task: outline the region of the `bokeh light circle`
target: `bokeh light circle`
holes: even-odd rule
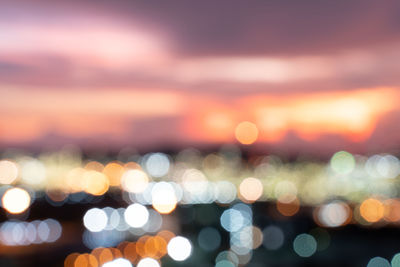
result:
[[[299,256],[304,257],[309,257],[313,255],[316,251],[317,247],[317,243],[314,237],[311,235],[303,233],[303,234],[298,235],[293,242],[293,248],[294,250]]]
[[[392,258],[391,263],[391,265],[393,267],[400,267],[400,253],[395,254]]]
[[[170,213],[176,208],[177,202],[177,198],[176,196],[174,187],[169,183],[165,182],[161,182],[157,183],[153,186],[151,191],[152,203],[153,208],[162,214],[166,214]]]
[[[386,258],[379,257],[375,257],[369,260],[367,267],[391,267],[391,265],[388,260],[384,259]]]
[[[206,251],[213,251],[217,249],[218,249],[221,243],[221,236],[218,230],[212,227],[206,227],[201,230],[198,235],[198,243],[201,248]]]
[[[160,265],[158,261],[154,259],[150,258],[146,257],[148,258],[144,258],[139,261],[137,267],[160,267]]]
[[[126,223],[132,227],[137,228],[139,228],[145,225],[148,221],[149,217],[149,213],[146,207],[140,204],[136,203],[129,205],[127,209],[125,211],[124,216]]]
[[[222,261],[218,261],[215,266],[216,267],[236,267],[236,265],[230,261],[226,260],[220,260]]]
[[[169,171],[170,167],[170,161],[167,155],[163,153],[153,153],[148,156],[146,161],[145,163],[145,167],[147,171],[151,176],[156,177],[162,177],[166,175]]]
[[[260,180],[256,178],[250,177],[243,180],[240,185],[239,188],[240,195],[244,198],[244,201],[251,202],[258,200],[261,196],[263,192],[263,186]]]
[[[2,198],[2,204],[3,208],[7,210],[9,213],[14,214],[18,214],[23,212],[29,208],[31,200],[29,193],[25,190],[21,188],[9,188],[4,194]]]
[[[236,128],[235,131],[235,136],[238,141],[242,144],[247,145],[249,145],[253,143],[257,140],[258,136],[258,130],[257,126],[253,123],[246,121],[242,121],[244,122],[239,123]]]
[[[271,225],[266,227],[263,231],[263,243],[264,247],[270,250],[276,250],[283,246],[284,240],[284,234],[282,230],[277,226]]]
[[[235,209],[228,209],[223,212],[220,218],[220,222],[222,227],[229,232],[233,232],[237,231],[244,226],[245,219],[243,215],[240,211],[239,211]]]
[[[364,200],[360,206],[360,213],[361,215],[366,221],[371,222],[376,222],[382,219],[384,215],[385,209],[384,205],[383,204],[380,200],[372,198],[371,198]]]
[[[185,260],[191,255],[192,251],[192,246],[190,242],[187,238],[180,236],[179,236],[172,238],[168,243],[167,250],[169,256],[173,259],[177,261],[183,261]]]
[[[133,266],[129,260],[122,258],[118,258],[106,263],[101,266],[103,267],[131,267]],[[90,266],[92,266],[91,264]]]
[[[1,160],[0,163],[0,183],[5,184],[10,184],[14,182],[17,179],[18,175],[18,169],[17,165],[13,162],[6,160]]]
[[[90,231],[93,232],[99,232],[105,229],[107,225],[108,221],[108,218],[106,212],[98,208],[92,208],[87,211],[84,216],[83,219],[84,226]]]
[[[344,151],[340,151],[335,153],[332,157],[330,162],[331,166],[331,167],[336,173],[343,174],[348,174],[352,172],[354,170],[355,166],[355,161],[354,157],[351,153]]]
[[[122,186],[125,191],[136,193],[140,193],[144,191],[148,185],[149,183],[149,179],[146,173],[141,170],[135,169],[131,170],[129,170],[124,173],[122,177]]]

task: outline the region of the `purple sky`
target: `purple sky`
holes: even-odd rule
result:
[[[400,138],[397,133],[400,123],[399,92],[400,42],[400,3],[396,1],[241,1],[237,0],[205,1],[84,1],[26,1],[0,2],[0,143],[5,147],[20,145],[31,147],[48,143],[59,145],[66,143],[101,143],[111,147],[130,145],[144,147],[172,144],[180,146],[234,142],[234,128],[241,121],[253,121],[259,129],[258,146],[268,145],[268,149],[312,153],[317,149],[328,153],[340,149],[348,149],[364,153],[397,149]]]

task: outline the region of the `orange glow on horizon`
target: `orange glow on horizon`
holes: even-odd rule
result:
[[[326,134],[342,136],[352,141],[363,141],[368,139],[374,131],[379,120],[388,112],[397,110],[394,100],[400,97],[398,91],[388,88],[376,88],[367,90],[318,92],[284,95],[262,94],[242,97],[229,101],[222,100],[218,101],[210,96],[193,99],[190,94],[167,89],[143,91],[118,89],[93,91],[87,90],[79,90],[75,92],[62,90],[33,90],[23,89],[13,90],[7,101],[2,101],[0,120],[0,137],[3,142],[23,142],[39,140],[49,134],[64,137],[74,138],[108,136],[124,141],[129,140],[132,129],[136,129],[135,121],[146,119],[160,119],[166,117],[179,118],[181,127],[176,130],[176,138],[192,142],[227,143],[235,141],[235,128],[243,121],[252,121],[258,129],[257,143],[267,143],[280,142],[290,130],[306,141],[312,141]]]
[[[235,120],[238,116],[234,110],[221,104],[214,102],[209,99],[204,98],[196,101],[192,104],[197,107],[189,112],[183,126],[183,131],[198,140],[207,140],[213,142],[231,142],[235,139],[233,129],[237,124]]]
[[[11,142],[24,142],[37,140],[49,134],[58,136],[75,138],[90,137],[98,135],[118,136],[127,138],[132,127],[131,121],[149,118],[158,118],[178,115],[184,112],[185,108],[184,96],[173,91],[157,89],[149,91],[129,90],[129,88],[108,88],[92,90],[85,88],[78,90],[66,90],[62,88],[53,88],[54,90],[35,88],[24,88],[4,87],[0,86],[0,94],[7,91],[8,99],[0,99],[0,141]]]
[[[388,88],[377,88],[372,90],[318,92],[285,96],[280,96],[263,94],[244,98],[234,103],[230,111],[225,107],[224,113],[230,124],[224,124],[224,131],[234,133],[236,125],[245,118],[254,120],[259,131],[258,142],[277,142],[283,139],[288,132],[293,131],[304,140],[312,141],[324,134],[343,136],[352,141],[363,141],[369,138],[374,130],[379,119],[386,113],[396,109],[394,101],[399,96],[395,90]],[[199,136],[204,140],[229,142],[228,133],[225,139],[210,133],[218,130],[219,125],[214,126],[207,122],[207,116],[198,116],[196,120],[189,125],[196,125],[196,132],[204,133]],[[232,110],[241,110],[240,115]],[[215,117],[222,113],[215,111]],[[223,106],[218,110],[223,110]]]
[[[342,91],[338,91],[292,95],[290,97],[282,98],[261,96],[248,98],[243,101],[246,108],[253,109],[261,130],[260,139],[266,141],[271,139],[267,130],[271,131],[273,136],[272,140],[275,140],[277,135],[281,134],[280,139],[287,131],[291,130],[295,131],[299,136],[306,140],[312,140],[317,138],[323,134],[334,134],[344,136],[353,141],[362,141],[367,139],[373,131],[380,116],[393,108],[393,97],[395,93],[392,89],[379,88],[374,90],[363,90],[347,92]]]

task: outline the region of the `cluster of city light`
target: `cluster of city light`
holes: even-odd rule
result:
[[[330,236],[328,232],[322,228],[314,228],[308,233],[301,233],[293,237],[289,237],[294,233],[285,233],[279,224],[272,224],[268,225],[262,230],[256,226],[252,225],[249,219],[245,220],[242,216],[247,216],[245,212],[249,212],[244,205],[226,210],[221,216],[221,224],[224,229],[230,232],[230,249],[222,251],[218,254],[215,260],[216,266],[233,266],[233,267],[245,265],[252,259],[252,250],[256,249],[262,245],[269,251],[275,251],[280,249],[287,243],[299,257],[307,258],[312,256],[319,251],[322,251],[328,248],[330,243]],[[210,247],[218,247],[220,243],[220,235],[217,229],[208,227],[201,230],[198,236],[198,241],[201,248],[206,251],[210,251]],[[233,213],[234,210],[242,212],[242,215]]]
[[[137,266],[161,266],[160,259],[167,254],[175,261],[184,261],[192,254],[192,245],[189,239],[175,235],[170,232],[166,235],[164,230],[155,236],[146,235],[145,225],[150,221],[149,213],[159,214],[158,212],[138,203],[134,203],[125,208],[115,209],[108,207],[102,209],[96,208],[89,209],[84,216],[84,224],[89,232],[103,232],[118,229],[137,236],[138,240],[134,242],[122,241],[132,235],[124,235],[116,249],[120,251],[119,255],[125,259],[124,264],[137,264]],[[283,247],[284,243],[291,242],[292,249],[298,256],[307,258],[312,256],[319,251],[325,249],[329,246],[330,238],[329,233],[322,228],[316,228],[308,233],[301,233],[291,239],[278,224],[267,225],[263,230],[253,224],[252,201],[245,203],[237,203],[226,209],[220,214],[220,226],[230,234],[230,249],[219,253],[216,259],[216,266],[235,266],[247,264],[252,258],[253,250],[263,245],[265,249],[274,251]],[[313,212],[315,222],[322,227],[340,227],[352,222],[357,222],[367,225],[381,221],[396,222],[400,220],[400,214],[394,209],[400,205],[400,200],[390,199],[383,201],[373,198],[369,198],[357,205],[351,205],[343,201],[335,200],[316,207]],[[276,192],[278,198],[276,209],[283,216],[293,216],[299,209],[297,197],[293,196],[295,189],[288,183],[285,191],[278,186]],[[208,252],[220,250],[222,238],[218,229],[211,227],[205,227],[198,232],[197,241],[200,248]],[[123,260],[114,257],[108,260],[106,266],[113,266]],[[99,244],[89,247],[96,248]],[[111,244],[100,244],[106,246]],[[121,227],[121,223],[126,226]]]
[[[338,227],[346,225],[350,223],[357,223],[366,226],[373,224],[380,226],[390,223],[393,224],[400,224],[400,199],[384,199],[370,197],[364,200],[360,204],[352,205],[345,202],[336,200],[316,207],[313,212],[313,218],[317,224],[323,227]]]
[[[177,236],[173,233],[171,231],[163,230],[152,236],[148,235],[143,235],[136,242],[122,241],[115,247],[96,247],[89,253],[85,253],[81,254],[77,253],[73,253],[67,256],[64,262],[64,267],[84,267],[88,266],[95,267],[112,267],[116,266],[121,267],[135,266],[144,267],[160,267],[161,265],[160,260],[167,255],[172,259],[176,261],[185,261],[192,255],[192,243],[186,238],[182,236]]]
[[[220,217],[220,223],[223,229],[230,233],[230,249],[219,253],[216,259],[216,266],[231,266],[246,265],[252,258],[253,250],[263,245],[265,249],[272,251],[280,249],[288,239],[282,228],[278,225],[271,224],[267,226],[262,230],[258,227],[254,225],[252,220],[253,216],[251,207],[243,203],[238,203],[223,212]],[[315,228],[309,233],[302,233],[296,236],[292,241],[292,250],[301,257],[310,257],[315,254],[318,250],[325,250],[329,244],[329,234],[322,228]],[[201,230],[198,236],[198,241],[201,248],[207,251],[213,250],[209,247],[216,249],[220,243],[220,234],[217,229],[208,227]]]
[[[115,209],[110,207],[88,209],[83,218],[83,223],[91,235],[110,231],[110,236],[103,236],[107,243],[88,244],[93,249],[91,254],[84,254],[78,259],[79,254],[71,254],[66,260],[65,267],[72,266],[71,256],[76,261],[82,261],[82,257],[86,258],[88,262],[92,262],[90,266],[116,266],[117,263],[135,266],[161,266],[160,260],[166,255],[176,261],[184,261],[189,258],[193,251],[192,241],[182,236],[176,236],[172,232],[164,230],[152,236],[147,234],[145,227],[150,221],[149,214],[158,212],[135,202],[126,208]],[[238,202],[221,212],[219,221],[222,228],[230,234],[229,250],[221,251],[216,258],[216,266],[237,266],[247,264],[252,258],[253,250],[263,245],[265,249],[272,251],[282,248],[285,243],[291,242],[292,250],[301,257],[310,257],[320,250],[326,249],[329,245],[329,233],[322,228],[316,228],[308,233],[299,234],[292,239],[291,233],[287,233],[277,224],[267,225],[263,230],[253,224],[253,212],[250,204]],[[335,201],[315,210],[316,216],[320,216],[320,225],[326,227],[336,227],[344,225],[347,218],[344,214],[351,209],[343,202]],[[217,251],[221,248],[222,234],[218,228],[208,226],[203,228],[198,232],[196,240],[200,248],[207,252]],[[116,229],[124,234],[114,245],[110,240],[116,236]],[[137,238],[136,242],[126,242],[133,237]]]
[[[160,214],[171,214],[179,204],[205,204],[215,202],[221,204],[230,204],[239,199],[243,202],[249,204],[259,201],[274,201],[278,212],[284,216],[294,216],[303,205],[316,207],[312,216],[318,224],[325,227],[337,227],[353,222],[364,224],[380,222],[400,222],[400,215],[395,211],[399,205],[397,188],[400,171],[400,162],[398,158],[389,154],[372,155],[368,157],[341,151],[334,153],[328,163],[306,161],[286,162],[275,155],[253,157],[244,163],[240,149],[233,145],[222,146],[218,152],[203,155],[195,149],[186,149],[172,156],[160,152],[141,155],[132,152],[126,153],[121,151],[117,161],[84,161],[81,154],[74,149],[38,155],[36,158],[19,154],[6,154],[6,158],[0,161],[0,175],[2,207],[10,214],[18,214],[26,212],[35,200],[35,191],[46,191],[45,198],[52,205],[58,206],[68,203],[88,202],[107,193],[122,191],[123,198],[129,206],[123,212],[124,221],[130,228],[139,228],[146,224],[146,215],[140,217],[143,221],[133,220],[130,214],[137,213],[141,209],[144,215],[151,205],[153,210]],[[250,122],[244,122],[237,130],[237,136],[241,135],[240,127],[253,128]],[[96,225],[101,228],[101,224]]]
[[[87,211],[84,216],[83,219],[84,224],[87,229],[92,232],[99,232],[105,230],[112,230],[125,231],[131,228],[140,228],[144,229],[148,232],[156,232],[159,228],[162,222],[162,217],[158,213],[153,210],[149,209],[142,205],[137,203],[133,203],[126,208],[121,208],[115,209],[110,207],[106,207],[102,209],[96,208],[92,208]]]
[[[62,227],[60,223],[56,220],[52,219],[47,219],[42,221],[36,220],[31,222],[15,221],[6,221],[0,225],[0,240],[1,244],[8,246],[27,246],[33,244],[52,243],[56,241],[61,237],[62,231]]]
[[[83,225],[85,226],[86,230],[84,234],[84,242],[89,248],[93,248],[101,246],[112,246],[124,240],[128,235],[140,236],[146,233],[154,233],[160,230],[163,220],[161,215],[156,211],[137,203],[133,203],[126,208],[121,208],[115,209],[110,207],[106,207],[101,209],[97,208],[92,208],[86,211],[83,217]]]

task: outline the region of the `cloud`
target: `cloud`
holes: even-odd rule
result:
[[[400,58],[400,22],[398,15],[400,4],[394,0],[382,2],[367,0],[322,2],[317,0],[291,1],[238,0],[202,1],[137,1],[127,0],[105,1],[73,0],[61,3],[45,0],[32,2],[23,0],[4,4],[0,12],[0,95],[1,124],[3,140],[41,140],[49,135],[73,138],[114,135],[129,141],[129,135],[137,135],[136,143],[150,143],[155,140],[164,140],[162,132],[173,139],[211,142],[231,140],[232,130],[239,121],[255,119],[256,107],[265,111],[258,117],[269,117],[266,129],[276,128],[280,141],[294,133],[299,139],[318,140],[330,135],[349,137],[353,127],[367,138],[387,112],[394,112],[396,107],[387,105],[391,110],[378,109],[400,88],[399,66]],[[228,127],[227,132],[202,128],[202,116],[214,112],[220,113],[215,120]],[[373,105],[357,92],[362,88],[376,97]],[[351,110],[351,106],[359,107],[349,115],[336,111],[342,107]],[[352,100],[340,105],[340,96],[349,96]],[[313,118],[310,128],[306,118]],[[195,137],[200,130],[205,136]],[[386,87],[395,88],[387,94]],[[182,133],[190,127],[189,135]],[[325,92],[328,97],[318,97]],[[283,133],[278,131],[283,124]],[[270,141],[266,136],[262,141]]]
[[[221,55],[229,56],[236,55],[244,56],[249,55],[283,56],[324,54],[352,49],[366,48],[399,41],[400,23],[398,16],[400,5],[397,0],[388,0],[383,4],[374,0],[334,1],[327,2],[315,0],[294,1],[271,0],[267,1],[259,0],[244,1],[238,0],[222,0],[217,2],[210,0],[191,2],[179,0],[163,1],[118,0],[110,2],[109,1],[75,0],[61,3],[47,0],[41,0],[34,3],[27,1],[16,1],[2,5],[2,20],[6,22],[32,24],[45,22],[50,25],[65,24],[72,30],[79,30],[82,24],[92,21],[101,21],[103,27],[113,25],[137,26],[146,31],[157,31],[158,36],[170,37],[177,54],[210,56]]]
[[[0,76],[4,84],[29,84],[72,87],[85,85],[89,86],[164,87],[196,91],[200,87],[210,87],[210,91],[223,94],[229,87],[239,95],[243,89],[250,93],[258,91],[281,92],[304,90],[317,90],[400,85],[396,64],[400,59],[399,20],[396,13],[400,6],[397,1],[387,1],[384,6],[374,1],[336,1],[328,4],[310,0],[292,3],[281,1],[227,1],[199,1],[195,3],[174,0],[162,4],[155,1],[134,1],[96,2],[97,9],[92,9],[94,1],[71,1],[61,4],[43,0],[33,4],[22,0],[6,4],[0,12],[0,55],[7,64],[7,68],[0,68]]]

